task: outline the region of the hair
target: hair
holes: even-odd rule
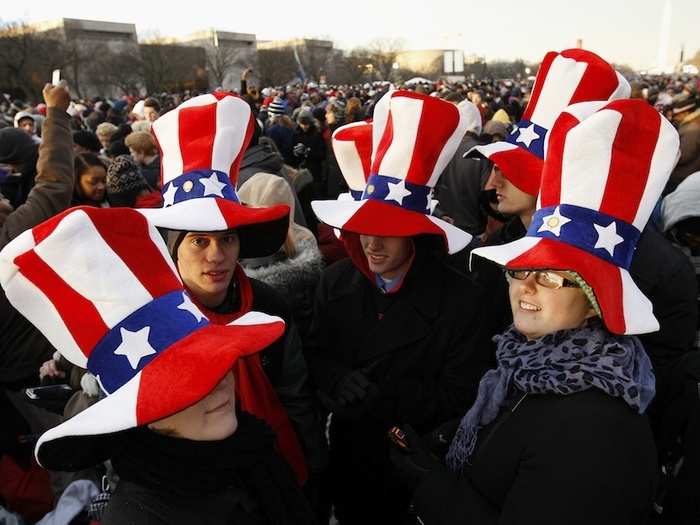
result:
[[[358,114],[361,110],[362,104],[360,99],[356,97],[352,97],[348,99],[347,104],[345,110],[346,116],[350,117],[354,117],[357,112]]]
[[[149,107],[153,108],[156,112],[160,112],[161,111],[161,107],[159,103],[156,99],[152,98],[147,98],[144,102],[144,108]]]
[[[107,170],[104,162],[95,153],[82,153],[75,156],[74,165],[74,170],[76,181],[79,181],[80,177],[87,172],[90,167],[96,166],[101,167]]]
[[[154,140],[150,133],[144,132],[133,132],[125,138],[125,145],[129,148],[133,149],[138,152],[148,155],[156,154],[157,150]]]
[[[444,98],[445,101],[450,102],[457,104],[465,100],[465,98],[461,93],[457,92],[449,92]]]
[[[118,127],[110,122],[103,122],[98,125],[96,129],[96,133],[98,136],[102,136],[110,138],[118,131]]]

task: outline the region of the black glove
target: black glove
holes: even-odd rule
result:
[[[434,456],[430,453],[425,445],[410,425],[404,425],[400,427],[393,427],[388,434],[388,438],[394,446],[390,447],[390,458],[397,472],[399,480],[406,488],[413,492],[428,473],[438,470],[446,470],[445,466]]]
[[[444,423],[436,428],[425,437],[426,445],[429,449],[431,453],[437,457],[442,458],[447,454],[449,447],[460,424],[462,418],[455,418]]]
[[[334,390],[334,396],[337,402],[341,406],[348,406],[367,399],[376,397],[378,390],[377,386],[371,381],[368,378],[363,370],[358,369],[351,372],[344,376],[337,384]]]

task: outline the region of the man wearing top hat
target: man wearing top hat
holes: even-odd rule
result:
[[[218,92],[190,99],[156,121],[152,129],[161,153],[163,208],[138,210],[158,227],[167,229],[168,248],[185,286],[195,303],[214,323],[225,325],[254,309],[284,318],[287,324],[284,337],[260,355],[240,360],[234,370],[241,409],[266,421],[276,433],[278,449],[293,468],[299,482],[304,484],[309,476],[309,470],[318,471],[325,460],[321,430],[308,384],[308,375],[299,338],[286,302],[276,291],[263,283],[247,277],[238,262],[238,258],[270,256],[278,251],[287,237],[290,209],[285,204],[256,209],[242,204],[236,192],[236,185],[240,163],[255,128],[249,105],[240,98],[229,93]]]
[[[466,247],[472,236],[430,215],[431,190],[459,144],[466,130],[465,114],[452,103],[403,90],[386,94],[374,110],[371,168],[362,194],[336,201],[314,201],[312,207],[321,221],[339,230],[350,257],[326,269],[318,288],[306,355],[322,401],[331,413],[329,486],[336,516],[341,524],[402,523],[408,519],[410,493],[399,483],[389,460],[386,430],[400,422],[410,422],[423,434],[455,416],[474,399],[477,381],[492,359],[493,349],[480,333],[483,304],[478,286],[445,265],[445,256]],[[360,154],[355,166],[370,165],[366,154]],[[345,178],[351,175],[343,158],[338,159]],[[334,140],[335,156],[344,156]],[[354,151],[365,151],[359,138]]]

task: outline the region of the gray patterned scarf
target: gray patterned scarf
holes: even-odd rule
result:
[[[615,335],[608,332],[598,319],[592,319],[585,327],[555,332],[534,340],[528,340],[512,326],[504,334],[493,337],[497,347],[496,356],[498,365],[496,369],[488,371],[481,380],[476,401],[463,418],[446,457],[447,464],[453,471],[459,471],[474,451],[479,429],[495,420],[502,405],[514,386],[526,393],[537,394],[551,393],[565,395],[596,388],[614,397],[621,397],[633,410],[643,413],[655,395],[655,379],[650,361],[642,345],[636,337]]]

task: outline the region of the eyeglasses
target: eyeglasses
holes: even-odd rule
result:
[[[507,269],[506,272],[507,276],[513,279],[524,280],[528,278],[530,274],[534,274],[536,283],[548,289],[558,289],[564,287],[579,287],[578,283],[559,274],[548,270],[513,270]]]

